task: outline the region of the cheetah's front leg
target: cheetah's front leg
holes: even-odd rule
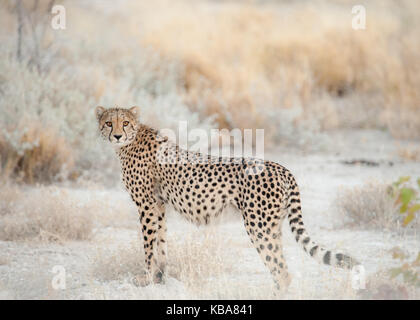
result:
[[[158,225],[157,246],[156,250],[157,248],[158,265],[160,273],[156,274],[162,279],[164,275],[166,270],[166,262],[167,264],[166,255],[167,250],[166,237],[166,233],[167,229],[166,226],[166,222],[165,209],[164,204],[163,204],[159,206]]]
[[[160,265],[157,260],[160,254],[156,254],[158,243],[158,239],[159,227],[162,228],[162,209],[156,201],[149,201],[139,208],[140,221],[142,229],[143,241],[145,257],[146,273],[143,275],[137,275],[135,281],[138,286],[145,286],[153,282],[159,284],[162,280],[163,270],[160,270]]]

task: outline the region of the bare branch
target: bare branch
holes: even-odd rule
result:
[[[21,53],[22,47],[22,39],[23,19],[23,15],[22,0],[18,0],[17,3],[17,17],[18,21],[17,36],[17,54],[16,52],[17,60],[20,61],[21,61],[22,55],[22,51]]]

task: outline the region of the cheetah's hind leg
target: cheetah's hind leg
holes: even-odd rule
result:
[[[278,293],[286,293],[291,281],[283,254],[281,227],[284,217],[279,213],[273,214],[269,220],[264,223],[253,210],[248,209],[247,214],[244,218],[245,227],[247,232],[250,237],[251,241],[258,252],[265,265],[270,271],[273,277]]]

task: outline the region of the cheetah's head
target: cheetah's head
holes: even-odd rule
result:
[[[137,106],[129,109],[119,108],[112,108],[106,109],[100,106],[95,109],[95,113],[98,121],[99,127],[102,137],[112,143],[116,147],[121,147],[129,144],[135,140],[139,124],[137,119],[139,111]]]

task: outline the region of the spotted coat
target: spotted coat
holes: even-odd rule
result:
[[[270,271],[277,286],[282,289],[288,286],[290,279],[282,249],[281,225],[286,217],[295,239],[309,255],[323,263],[345,268],[352,268],[357,262],[347,255],[332,252],[315,243],[309,236],[303,224],[299,189],[295,179],[289,170],[279,164],[269,161],[241,158],[218,158],[183,150],[163,137],[155,130],[138,122],[132,126],[136,133],[135,138],[126,137],[126,142],[116,149],[121,163],[123,181],[138,209],[142,231],[145,255],[145,262],[150,275],[149,281],[144,280],[144,285],[151,281],[160,282],[166,266],[166,227],[165,206],[170,205],[188,220],[196,224],[208,224],[230,204],[237,208],[242,216],[246,231],[264,263]],[[98,118],[101,127],[101,120],[115,121],[117,118],[107,117],[106,110],[100,110]],[[125,118],[126,109],[108,109],[121,113],[121,119]],[[110,135],[107,131],[102,135],[112,140]],[[134,121],[130,114],[130,122]]]

